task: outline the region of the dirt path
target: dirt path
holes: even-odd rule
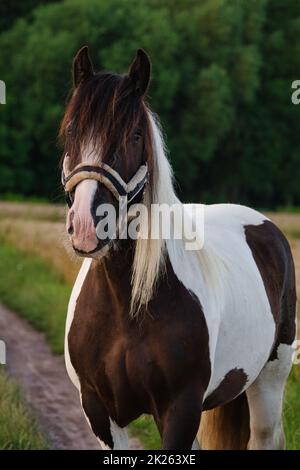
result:
[[[35,331],[27,322],[20,318],[16,314],[0,304],[0,339],[5,340],[7,351],[7,361],[6,370],[20,384],[24,397],[37,421],[40,428],[52,449],[99,449],[99,445],[86,422],[81,409],[78,394],[67,375],[63,358],[53,355],[45,341],[43,334]],[[130,448],[135,449],[141,448],[137,439],[130,439]]]

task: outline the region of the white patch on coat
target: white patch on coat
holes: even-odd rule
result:
[[[113,450],[128,450],[129,448],[129,442],[127,430],[128,429],[124,428],[119,427],[110,417],[110,428],[114,446]]]
[[[77,300],[81,291],[84,281],[89,270],[92,262],[92,258],[85,258],[82,264],[73,287],[71,295],[68,306],[68,310],[65,329],[65,335],[64,352],[66,368],[69,376],[71,380],[77,389],[80,390],[80,385],[78,377],[71,362],[69,353],[68,340],[68,335],[73,321]]]
[[[167,241],[167,249],[174,272],[180,281],[197,296],[202,307],[209,333],[209,344],[212,373],[210,381],[205,397],[215,390],[229,371],[235,368],[243,369],[248,377],[246,388],[253,382],[267,361],[273,344],[275,332],[275,324],[268,299],[261,276],[245,238],[244,225],[261,225],[266,218],[261,214],[249,208],[237,205],[227,204],[205,206],[204,247],[198,252],[189,252],[184,250],[182,240],[173,240]]]
[[[89,141],[88,143],[82,146],[81,151],[81,161],[89,163],[91,165],[99,163],[102,159],[102,155],[101,146],[98,141],[97,144],[97,148],[95,148],[95,146],[92,141]]]
[[[199,443],[197,439],[195,439],[193,443],[191,451],[192,450],[201,450],[200,444]]]
[[[278,358],[268,362],[250,387],[246,391],[250,412],[250,424],[251,434],[248,448],[254,450],[265,450],[270,449],[275,450],[284,448],[284,435],[282,425],[282,411],[284,387],[292,365],[292,358],[293,350],[291,345],[280,344],[277,350],[277,354]]]
[[[73,231],[71,238],[73,246],[79,250],[87,252],[92,251],[97,247],[98,241],[96,234],[96,231],[91,211],[92,205],[97,188],[97,181],[89,179],[87,179],[80,182],[76,187],[73,203],[67,214],[67,229],[72,223]]]

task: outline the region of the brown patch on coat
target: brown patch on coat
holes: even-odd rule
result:
[[[225,404],[231,401],[239,395],[243,390],[247,382],[248,377],[244,370],[236,368],[229,371],[225,376],[219,385],[205,400],[203,406],[203,410],[208,410]]]
[[[291,345],[295,337],[296,295],[294,264],[289,244],[287,240],[280,230],[270,221],[266,220],[263,224],[255,226],[249,225],[245,226],[245,230],[246,240],[250,248],[262,278],[269,301],[276,327],[274,343],[269,360],[278,359],[277,350],[280,343]]]

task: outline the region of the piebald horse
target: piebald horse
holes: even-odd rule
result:
[[[171,168],[167,158],[159,122],[145,101],[151,70],[150,60],[145,52],[139,49],[127,75],[120,75],[107,71],[95,72],[87,48],[83,47],[76,55],[73,65],[73,93],[67,106],[60,133],[64,140],[65,149],[62,166],[62,180],[69,206],[66,225],[74,251],[84,259],[70,298],[66,325],[65,357],[68,374],[79,392],[83,411],[103,449],[126,449],[128,444],[126,426],[145,412],[153,416],[161,436],[163,449],[281,449],[285,446],[282,422],[282,405],[284,388],[292,363],[292,346],[295,336],[295,308],[296,300],[294,266],[289,244],[278,228],[264,215],[247,207],[231,204],[204,205],[204,243],[201,249],[187,251],[183,240],[173,237],[142,238],[98,237],[96,228],[99,221],[98,208],[105,204],[112,204],[118,212],[120,196],[127,198],[129,212],[137,202],[150,209],[153,204],[179,204],[187,212],[190,206],[181,203],[175,195]],[[139,219],[140,229],[147,221],[151,226],[151,218],[144,216]]]

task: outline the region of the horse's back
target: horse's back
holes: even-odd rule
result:
[[[256,377],[266,362],[276,356],[278,347],[282,343],[290,345],[294,341],[295,331],[295,306],[296,302],[294,264],[288,242],[283,234],[268,218],[256,211],[247,207],[231,204],[218,204],[204,207],[204,245],[215,252],[222,260],[226,268],[223,272],[224,279],[225,301],[224,308],[221,314],[218,336],[214,358],[213,372],[208,395],[221,386],[227,375],[239,372],[239,378],[245,378],[243,389],[247,388]]]

